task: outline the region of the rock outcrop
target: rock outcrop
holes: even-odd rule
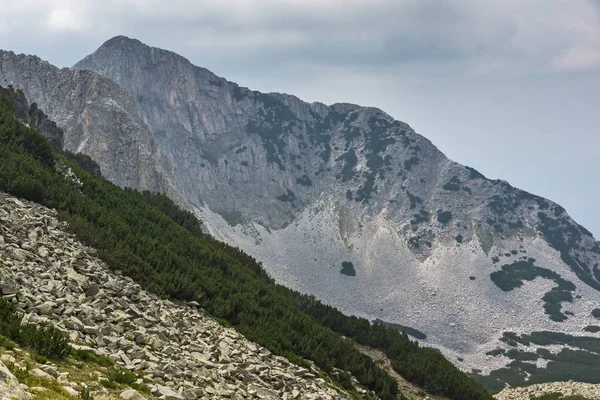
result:
[[[523,387],[508,388],[494,396],[498,400],[526,400],[548,394],[559,393],[565,397],[572,396],[582,396],[587,399],[592,400],[600,399],[600,385],[596,384],[588,384],[571,381],[566,382],[557,382],[541,384],[537,384]]]
[[[23,91],[12,87],[6,88],[0,87],[0,91],[6,95],[11,100],[15,107],[15,113],[19,119],[32,128],[36,130],[48,139],[52,144],[55,150],[62,150],[64,146],[63,130],[57,126],[55,122],[49,119],[47,115],[37,108],[37,104],[34,103],[30,105],[25,96]]]
[[[34,56],[18,55],[14,53],[0,50],[0,85],[5,86],[11,85],[23,92],[29,103],[35,103],[33,116],[23,119],[36,121],[35,107],[38,107],[63,130],[62,147],[74,153],[80,152],[90,156],[99,164],[103,175],[119,186],[169,193],[174,198],[180,200],[177,192],[173,190],[173,168],[160,151],[143,121],[139,118],[135,99],[128,93],[109,79],[95,72],[64,69],[60,69]],[[35,127],[44,130],[43,121]]]
[[[0,400],[22,400],[28,397],[25,391],[25,389],[18,381],[12,373],[8,369],[4,363],[0,361]]]
[[[112,272],[94,255],[96,251],[81,244],[72,236],[64,232],[64,227],[56,218],[55,212],[47,208],[0,193],[0,241],[1,295],[24,311],[24,320],[44,324],[51,324],[65,332],[73,342],[84,343],[128,369],[142,372],[146,378],[154,382],[150,393],[156,397],[170,399],[341,399],[347,396],[331,387],[326,381],[318,376],[318,371],[301,368],[247,340],[234,330],[223,327],[207,317],[193,304],[176,304],[149,294],[128,278]],[[124,398],[136,398],[132,391]]]

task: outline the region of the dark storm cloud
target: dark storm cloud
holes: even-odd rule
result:
[[[126,34],[154,44],[176,46],[196,53],[219,54],[224,58],[257,57],[262,61],[269,59],[279,62],[325,63],[329,64],[386,65],[404,62],[444,59],[454,60],[484,53],[507,42],[516,31],[510,20],[488,18],[483,7],[473,7],[473,3],[462,1],[409,0],[341,1],[322,2],[318,1],[220,1],[198,2],[179,0],[167,2],[129,0],[106,2],[97,0],[78,2],[65,0],[45,2],[35,0],[9,1],[8,10],[0,11],[5,24],[0,30],[0,38],[7,42],[39,41],[39,47],[61,46],[65,39],[91,43],[104,41],[116,32]],[[82,56],[69,53],[62,55],[74,62]],[[33,24],[37,24],[38,30],[28,29]]]
[[[308,4],[282,7],[280,3],[267,7],[229,14],[220,9],[190,14],[184,17],[183,44],[221,53],[231,57],[252,57],[258,50],[262,61],[318,63],[349,65],[377,65],[384,66],[399,63],[444,59],[453,60],[475,56],[506,43],[516,31],[509,21],[488,20],[484,27],[478,21],[477,11],[465,6],[465,1],[402,1],[346,2],[339,7]],[[155,15],[155,24],[168,26],[168,16]],[[175,31],[182,30],[182,24]],[[190,37],[190,31],[197,33]]]
[[[354,67],[359,68],[391,68],[399,64],[428,62],[430,66],[473,68],[485,72],[510,68],[514,70],[547,69],[590,69],[600,65],[599,34],[589,17],[568,21],[566,10],[577,10],[578,18],[590,3],[576,0],[478,0],[333,0],[327,1],[301,0],[219,0],[209,1],[173,0],[168,2],[155,0],[53,0],[7,0],[0,12],[0,45],[5,48],[16,45],[21,49],[45,56],[52,53],[54,62],[68,66],[84,56],[81,50],[87,47],[87,53],[115,34],[124,34],[156,46],[169,48],[194,58],[216,60],[225,63],[243,63],[260,68],[270,64],[283,65],[295,64]]]

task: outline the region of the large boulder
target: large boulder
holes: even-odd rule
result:
[[[4,278],[0,283],[0,294],[4,295],[8,295],[15,294],[19,292],[19,286],[12,279],[8,278]]]
[[[120,394],[120,398],[126,400],[145,400],[145,397],[135,390],[133,389],[127,389]]]
[[[0,361],[0,400],[7,400],[28,399],[32,397],[24,391],[18,381],[12,373],[8,369],[5,364]]]
[[[166,399],[171,400],[184,400],[184,397],[180,394],[172,389],[168,387],[156,384],[151,390],[151,393],[155,396]]]

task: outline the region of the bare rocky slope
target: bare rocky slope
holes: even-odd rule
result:
[[[247,340],[233,329],[225,328],[205,316],[195,305],[177,304],[160,298],[143,290],[129,278],[111,272],[103,262],[95,257],[95,250],[82,244],[74,237],[64,231],[65,226],[56,219],[56,212],[36,204],[0,193],[0,295],[24,312],[24,319],[28,322],[51,324],[65,332],[72,343],[78,343],[79,348],[89,348],[132,371],[141,372],[144,381],[151,390],[151,397],[170,399],[343,399],[349,396],[320,378],[318,370],[301,368]],[[55,379],[75,398],[85,388],[49,365],[42,365],[37,374],[46,379]],[[99,373],[87,386],[94,399],[115,398],[99,382],[107,377]],[[5,385],[0,387],[0,397],[21,389],[13,381],[4,379]],[[5,362],[16,360],[11,356],[2,358]],[[119,397],[140,399],[145,397],[138,393],[136,397]]]
[[[483,376],[508,364],[517,372],[510,379],[494,375],[492,381],[522,381],[551,367],[573,363],[573,358],[561,352],[568,346],[598,359],[599,348],[583,345],[576,339],[586,335],[592,342],[600,339],[594,310],[600,301],[600,244],[559,205],[510,186],[507,182],[487,179],[473,169],[448,160],[430,141],[380,110],[349,104],[308,104],[293,96],[254,92],[219,77],[176,54],[121,36],[110,40],[70,70],[59,70],[36,58],[0,52],[0,81],[20,88],[66,131],[65,146],[83,151],[98,161],[105,176],[121,185],[166,191],[185,207],[196,211],[212,234],[258,258],[277,281],[302,292],[313,294],[347,313],[418,329],[411,334],[440,349],[459,366],[476,367]],[[537,331],[565,333],[569,338],[530,341],[522,336]],[[136,143],[145,156],[128,158],[118,153],[119,143]],[[82,112],[96,117],[89,121],[88,142],[79,133]],[[95,90],[73,90],[92,81],[105,88],[99,101]],[[119,135],[121,121],[130,121],[136,128]],[[95,151],[90,142],[101,148],[114,146],[114,151]],[[133,178],[129,166],[137,172]]]
[[[569,381],[569,382],[552,383],[538,384],[525,387],[512,388],[508,388],[499,393],[495,397],[499,400],[528,400],[534,398],[552,394],[559,394],[566,398],[573,396],[583,396],[578,399],[584,398],[591,400],[600,399],[600,385],[578,383],[578,382]]]

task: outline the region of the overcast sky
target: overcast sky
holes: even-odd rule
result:
[[[3,0],[0,9],[0,48],[22,53],[35,54],[59,66],[70,66],[114,36],[123,34],[153,46],[172,50],[224,77],[255,90],[292,93],[307,101],[348,102],[379,107],[428,138],[452,159],[475,168],[491,178],[504,179],[518,187],[558,202],[581,224],[600,237],[600,1],[592,0],[173,0]]]

